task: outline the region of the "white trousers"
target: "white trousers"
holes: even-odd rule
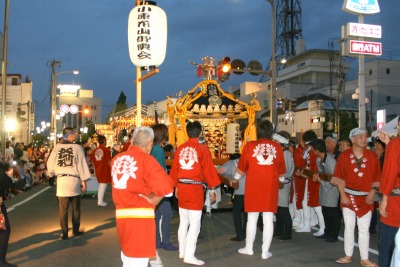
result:
[[[358,228],[358,244],[360,252],[360,256],[361,260],[368,260],[369,241],[370,237],[369,234],[369,228],[372,215],[370,211],[362,217],[360,218],[357,217],[355,212],[350,209],[344,207],[342,213],[343,211],[343,217],[345,226],[344,233],[344,249],[346,256],[351,256],[353,255],[355,240],[355,227],[356,221]]]
[[[179,252],[179,256],[184,258],[184,260],[189,260],[195,258],[194,255],[196,248],[197,239],[200,231],[201,224],[201,220],[202,210],[190,210],[182,208],[179,208],[180,223],[178,230]]]
[[[262,212],[263,220],[263,237],[262,252],[264,253],[269,252],[270,247],[273,235],[273,212]],[[246,229],[246,249],[251,251],[253,250],[253,246],[255,239],[258,219],[260,212],[248,212],[248,219]]]
[[[98,186],[98,205],[104,204],[103,203],[104,197],[107,186],[107,183],[99,183]]]
[[[395,238],[395,247],[393,253],[391,264],[391,267],[395,267],[400,266],[400,230],[398,230],[396,235]]]
[[[125,256],[123,252],[121,250],[121,259],[123,263],[123,267],[148,267],[149,258],[133,258]]]

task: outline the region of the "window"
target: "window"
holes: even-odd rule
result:
[[[372,75],[372,69],[369,70],[369,75]]]
[[[388,67],[386,70],[386,74],[389,75],[390,73],[390,69]]]
[[[387,96],[386,98],[387,102],[391,102],[391,96]]]

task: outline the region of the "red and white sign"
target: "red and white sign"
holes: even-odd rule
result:
[[[378,130],[382,128],[385,125],[386,121],[386,110],[384,109],[380,110],[377,110],[377,128]]]
[[[354,54],[358,54],[373,55],[378,56],[382,55],[382,44],[378,42],[358,41],[354,40],[350,40],[350,53]]]
[[[351,23],[347,23],[347,32],[349,36],[363,37],[372,38],[381,38],[382,36],[382,28],[380,25],[362,24],[349,22]]]

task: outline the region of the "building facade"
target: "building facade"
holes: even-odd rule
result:
[[[35,119],[35,105],[32,101],[32,81],[30,81],[28,77],[22,80],[21,74],[7,74],[6,97],[6,112],[5,116],[6,120],[5,127],[6,135],[6,139],[15,138],[15,142],[22,142],[27,145],[31,140],[31,134],[34,129]],[[0,94],[0,108],[2,102],[1,100],[2,96]],[[20,113],[16,113],[20,107]],[[1,107],[0,112],[1,114]]]
[[[305,110],[312,110],[311,106],[302,110],[301,116],[296,107],[309,99],[310,95],[321,94],[336,99],[339,94],[340,106],[338,101],[339,110],[355,112],[354,107],[358,107],[358,99],[353,99],[358,85],[358,77],[352,74],[353,79],[348,78],[351,71],[349,61],[340,60],[339,51],[317,50],[307,50],[295,56],[287,61],[285,68],[278,71],[276,92],[277,98],[284,102],[282,108],[277,111],[278,130],[288,130],[288,127],[280,126],[279,121],[285,124],[286,111],[295,112],[290,116],[294,131],[293,135],[299,135],[299,130],[312,129],[315,125],[309,123],[313,118],[312,114],[304,115]],[[386,110],[386,123],[399,115],[398,107],[400,103],[400,61],[377,59],[366,61],[365,69],[366,73],[366,96],[369,101],[366,105],[367,119],[367,127],[371,132],[377,128],[377,110]],[[244,82],[238,87],[231,87],[227,90],[243,100],[250,99],[252,93],[256,92],[263,109],[256,116],[269,118],[269,105],[270,85],[268,81],[264,83]],[[301,103],[297,100],[301,99]]]
[[[80,89],[79,87],[67,86],[60,86],[60,93],[58,97],[57,110],[57,118],[60,118],[57,121],[57,134],[61,133],[63,128],[67,127],[71,127],[75,128],[79,130],[91,124],[98,124],[102,123],[102,99],[94,97],[94,91],[86,89]],[[85,109],[87,109],[89,113],[85,114]]]

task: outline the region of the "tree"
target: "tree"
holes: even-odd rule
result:
[[[121,92],[115,106],[114,105],[112,109],[107,116],[105,123],[109,123],[111,115],[112,117],[113,115],[113,114],[127,109],[126,96],[122,90]]]
[[[91,120],[87,120],[85,125],[88,129],[87,134],[88,136],[92,136],[95,132],[96,134],[95,125]]]
[[[358,127],[358,122],[355,118],[355,113],[353,112],[340,111],[339,113],[340,119],[340,137],[341,139],[345,139],[348,138],[350,131],[354,128]]]
[[[354,112],[344,111],[339,111],[340,125],[340,139],[345,139],[348,137],[349,133],[352,129],[357,127],[357,121],[355,118],[355,114]],[[334,124],[335,112],[333,111],[326,111],[325,116],[326,121],[324,124],[324,137],[329,135],[330,136],[334,133]]]

